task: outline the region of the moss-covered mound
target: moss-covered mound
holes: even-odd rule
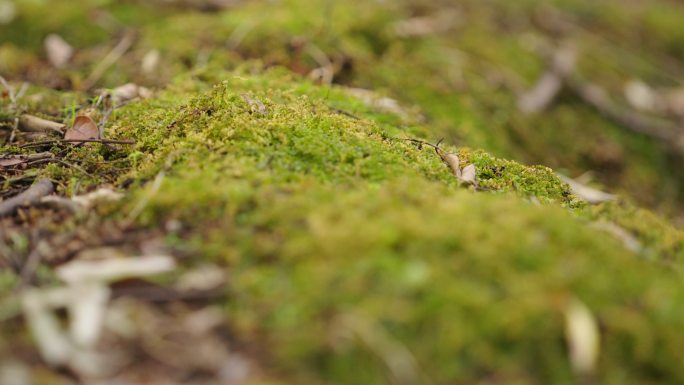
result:
[[[575,300],[583,301],[599,322],[601,346],[595,376],[599,384],[684,382],[679,361],[684,342],[680,329],[684,313],[684,289],[681,284],[682,236],[679,232],[621,202],[590,208],[579,200],[546,168],[524,166],[465,149],[458,152],[464,164],[475,163],[481,192],[461,185],[432,149],[399,139],[413,136],[412,130],[374,121],[373,111],[338,88],[318,87],[279,71],[254,76],[243,73],[205,73],[183,78],[154,99],[122,107],[113,114],[109,136],[137,139],[136,147],[128,150],[129,170],[119,175],[119,183],[132,184],[125,202],[109,216],[111,221],[130,220],[139,228],[167,228],[166,243],[186,256],[182,266],[189,267],[211,262],[223,265],[231,277],[228,289],[219,301],[236,344],[256,352],[273,381],[284,384],[415,383],[477,383],[490,381],[525,384],[570,383],[575,381],[568,353],[564,315]],[[617,222],[637,235],[645,247],[640,251],[628,250],[620,239],[592,224],[595,220]],[[353,106],[364,116],[353,118],[338,112]]]
[[[518,96],[531,87],[547,68],[550,51],[565,43],[577,47],[579,58],[575,75],[587,82],[601,86],[623,106],[625,85],[636,79],[664,92],[681,89],[683,32],[681,26],[684,10],[680,4],[667,0],[643,2],[566,0],[543,1],[469,0],[459,2],[414,0],[394,2],[358,1],[334,2],[323,0],[248,1],[214,14],[181,7],[194,1],[148,2],[117,2],[84,0],[71,2],[18,1],[15,20],[0,27],[0,72],[63,88],[92,86],[87,78],[98,62],[130,28],[136,37],[128,53],[98,79],[97,85],[112,87],[131,81],[146,85],[162,85],[179,73],[211,63],[232,68],[244,58],[257,58],[268,65],[281,64],[303,75],[322,69],[329,70],[334,82],[380,90],[408,103],[418,105],[430,123],[432,135],[484,149],[502,157],[559,168],[574,176],[590,171],[609,189],[635,197],[639,202],[673,216],[680,216],[684,177],[680,165],[683,159],[681,150],[646,135],[636,134],[605,117],[571,93],[564,94],[552,107],[538,115],[526,115],[517,110]],[[40,42],[50,33],[58,33],[77,49],[72,60],[56,77],[49,68]],[[152,52],[162,61],[153,72],[140,71],[141,65]]]
[[[501,89],[501,81],[527,85],[543,70],[542,61],[524,57],[524,43],[503,33],[529,28],[529,20],[515,19],[538,9],[535,1],[521,2],[521,9],[496,0],[481,6],[467,0],[457,12],[479,16],[464,28],[397,39],[395,22],[420,16],[434,16],[442,7],[411,1],[380,5],[373,2],[350,3],[290,1],[281,9],[260,1],[214,15],[162,7],[165,18],[146,18],[158,9],[134,2],[86,2],[76,10],[60,2],[46,23],[35,22],[46,10],[39,2],[21,2],[20,17],[0,30],[9,42],[0,46],[0,69],[20,79],[77,90],[62,93],[31,85],[22,97],[0,108],[3,131],[23,112],[64,121],[69,127],[78,112],[104,122],[104,138],[134,140],[134,145],[56,143],[0,146],[3,154],[55,153],[60,161],[28,168],[19,177],[3,177],[3,196],[15,195],[30,180],[48,176],[57,186],[57,194],[67,198],[107,185],[126,195],[121,201],[81,215],[33,206],[5,219],[1,253],[10,253],[8,261],[24,267],[29,256],[61,252],[62,260],[43,260],[31,273],[0,272],[0,355],[30,356],[32,368],[42,367],[14,300],[22,285],[53,287],[57,282],[51,267],[102,245],[123,249],[127,255],[146,254],[140,239],[156,242],[179,262],[177,270],[154,281],[155,286],[173,285],[184,272],[210,263],[229,275],[226,286],[201,303],[219,307],[220,342],[257,363],[260,373],[245,383],[311,384],[684,383],[684,234],[627,198],[591,205],[572,193],[549,167],[526,165],[463,145],[544,160],[573,169],[605,163],[575,137],[592,127],[601,127],[593,146],[616,146],[622,172],[614,175],[617,186],[635,188],[635,196],[657,190],[656,186],[679,186],[667,155],[656,142],[626,134],[573,99],[541,117],[523,117],[514,111],[515,97]],[[95,83],[113,87],[129,80],[161,88],[146,100],[109,105],[78,90],[88,83],[88,75],[111,47],[96,46],[127,25],[138,25],[140,36],[127,54]],[[415,119],[414,111],[382,108],[343,86],[316,85],[302,75],[320,66],[321,53],[333,62],[336,80],[358,86],[381,86],[404,101],[418,104],[427,120]],[[79,50],[69,66],[46,79],[40,48],[30,36],[35,25],[40,35],[57,30]],[[447,138],[439,153],[458,155],[460,167],[475,166],[475,183],[461,182],[432,146],[443,133]],[[673,22],[649,23],[649,13],[639,20],[659,35],[660,49],[679,56]],[[630,36],[611,17],[574,2],[573,12],[618,36]],[[139,67],[149,50],[158,49],[167,63],[158,72],[142,74]],[[134,352],[127,368],[139,369],[159,357],[128,342]],[[494,71],[492,77],[480,71],[486,63],[509,62],[515,74]],[[630,55],[629,67],[659,79],[652,67]],[[215,375],[200,370],[176,376],[180,384]],[[170,314],[187,305],[181,299],[161,307],[159,313]],[[631,4],[625,11],[606,5],[609,15],[627,15],[641,8]],[[662,198],[674,207],[678,193],[662,187]],[[34,376],[38,383],[56,383],[57,372]],[[335,24],[314,24],[313,13],[330,15]],[[262,65],[243,61],[242,56],[258,56]],[[587,40],[589,52],[606,45]],[[577,350],[584,350],[584,364],[578,364]],[[585,334],[598,333],[598,345]],[[259,24],[250,24],[250,16],[259,15]],[[611,65],[592,69],[611,73]],[[111,19],[93,10],[106,9]]]
[[[263,346],[269,364],[290,383],[382,383],[388,377],[405,375],[391,364],[396,351],[405,349],[416,359],[416,379],[438,383],[472,383],[488,378],[509,383],[560,383],[573,381],[563,335],[563,311],[575,296],[586,303],[599,320],[603,345],[597,374],[600,383],[683,381],[684,373],[677,364],[684,341],[679,330],[684,313],[684,291],[677,269],[626,250],[619,241],[589,226],[580,204],[547,168],[526,168],[515,163],[498,161],[482,153],[462,151],[460,157],[476,164],[479,182],[548,202],[540,207],[509,194],[478,193],[462,188],[434,152],[397,139],[411,133],[370,120],[350,118],[334,110],[355,103],[336,89],[320,88],[273,74],[264,76],[229,75],[210,90],[196,95],[173,89],[160,99],[124,108],[116,114],[115,135],[138,138],[139,164],[132,172],[134,177],[152,177],[166,167],[165,177],[138,220],[145,227],[177,219],[196,253],[189,264],[210,259],[224,263],[233,278],[225,301],[226,317],[241,342]],[[682,238],[677,238],[668,258],[680,267]],[[140,187],[138,197],[150,192]],[[574,207],[574,213],[558,206]]]

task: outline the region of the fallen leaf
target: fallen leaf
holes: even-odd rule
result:
[[[83,115],[76,117],[73,127],[67,130],[64,136],[64,139],[71,140],[78,140],[99,139],[98,128],[96,123],[90,117]]]
[[[0,3],[0,25],[9,24],[15,17],[17,13],[16,7],[12,1],[6,0],[2,0]]]
[[[457,155],[454,154],[444,153],[441,149],[437,151],[440,157],[449,167],[454,175],[455,176],[460,179],[461,177],[460,161]]]
[[[176,286],[177,289],[183,292],[210,290],[217,288],[223,285],[227,282],[227,276],[224,270],[215,265],[207,265],[188,272],[181,276]]]
[[[392,28],[396,36],[405,38],[410,37],[419,37],[448,31],[462,22],[463,18],[461,14],[455,10],[446,9],[434,16],[428,16],[416,17],[409,19],[395,22]]]
[[[116,192],[108,188],[101,188],[92,192],[72,197],[71,200],[85,209],[88,209],[102,202],[114,202],[120,200],[125,196],[123,194]]]
[[[253,98],[246,94],[242,94],[242,97],[245,102],[249,105],[251,113],[252,112],[264,116],[268,114],[267,108],[265,106],[260,100]]]
[[[49,34],[44,41],[44,45],[49,62],[56,68],[61,68],[65,66],[72,57],[74,50],[63,38],[55,34]]]
[[[139,86],[133,83],[128,83],[121,86],[114,88],[111,92],[112,97],[114,101],[118,104],[138,97],[143,99],[148,98],[152,95],[151,91],[145,87]]]
[[[563,175],[557,174],[561,180],[569,185],[573,193],[582,199],[590,203],[599,203],[614,200],[616,196],[587,186],[580,183],[570,178]]]
[[[463,182],[470,184],[475,184],[476,173],[476,169],[474,164],[471,164],[463,168],[460,179]]]
[[[369,90],[360,88],[344,88],[346,93],[362,101],[366,105],[379,111],[384,112],[392,113],[398,116],[402,119],[406,119],[409,118],[409,113],[403,108],[401,106],[397,100],[387,97],[383,97]]]
[[[605,231],[609,233],[619,240],[621,240],[624,246],[629,250],[636,253],[642,252],[643,248],[640,241],[631,233],[625,229],[612,222],[601,221],[593,224],[593,227]]]
[[[579,374],[589,374],[594,371],[598,358],[600,347],[600,338],[597,323],[589,308],[584,303],[577,299],[572,299],[565,310],[565,330],[566,338],[569,350],[570,361],[574,371]]]
[[[625,97],[631,106],[639,110],[646,111],[656,111],[661,103],[656,92],[644,82],[639,80],[632,80],[625,85],[624,92]]]
[[[154,49],[147,52],[144,56],[142,60],[141,69],[144,74],[150,75],[154,73],[160,61],[161,56],[159,50]]]

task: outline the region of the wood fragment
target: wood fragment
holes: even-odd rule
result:
[[[133,45],[135,38],[133,32],[127,32],[118,43],[98,64],[90,75],[85,81],[83,87],[85,90],[92,88],[107,70],[122,57],[129,48]]]
[[[573,73],[576,63],[577,55],[574,49],[566,47],[558,50],[554,53],[551,66],[540,78],[532,89],[520,96],[518,102],[518,106],[521,111],[525,113],[536,113],[544,110],[553,102],[564,86],[564,79]]]
[[[581,100],[593,108],[603,116],[628,129],[634,132],[656,138],[676,145],[680,145],[684,144],[684,131],[676,124],[669,121],[650,117],[631,110],[625,109],[620,107],[612,101],[604,89],[594,84],[586,84],[574,79],[566,79],[567,87],[574,92]]]
[[[24,114],[19,117],[19,123],[18,127],[21,131],[28,132],[50,133],[54,133],[62,135],[66,126],[64,124],[55,122],[27,114]]]
[[[54,184],[48,179],[41,179],[33,184],[30,188],[14,197],[1,202],[0,203],[0,217],[8,215],[11,215],[17,211],[20,207],[30,205],[39,202],[41,198],[50,194],[54,191]]]

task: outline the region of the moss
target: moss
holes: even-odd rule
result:
[[[132,76],[142,54],[153,47],[161,50],[168,65],[153,82],[163,83],[177,71],[189,71],[151,99],[117,108],[109,121],[107,137],[136,139],[136,146],[114,149],[100,144],[51,148],[65,154],[68,164],[54,164],[35,172],[53,178],[68,195],[108,181],[128,190],[126,201],[105,217],[112,225],[129,218],[138,229],[170,229],[165,237],[171,249],[188,256],[180,268],[212,260],[231,273],[230,288],[218,302],[238,344],[250,347],[282,383],[382,383],[401,375],[436,384],[490,382],[531,384],[575,382],[564,341],[563,311],[572,297],[583,300],[598,319],[603,343],[595,381],[606,384],[684,382],[684,370],[679,363],[684,341],[679,327],[684,316],[684,290],[681,285],[682,233],[659,218],[624,201],[591,207],[577,199],[548,167],[522,165],[464,145],[512,155],[531,148],[532,157],[576,169],[604,163],[592,158],[603,145],[617,148],[616,164],[629,166],[658,153],[656,144],[621,134],[619,130],[571,101],[539,118],[522,117],[514,111],[515,100],[501,84],[528,85],[544,67],[513,34],[531,28],[525,16],[538,2],[524,2],[524,12],[496,0],[480,8],[464,1],[463,12],[473,12],[473,23],[451,32],[410,39],[391,38],[393,19],[433,13],[429,4],[399,3],[382,8],[367,2],[331,5],[291,0],[281,9],[259,1],[215,17],[189,12],[143,25],[147,31],[128,60],[105,75],[101,84],[110,85]],[[388,93],[420,105],[429,118],[425,125],[374,110],[339,87],[318,87],[283,69],[263,69],[279,61],[302,75],[319,64],[302,48],[303,34],[334,59],[349,59],[354,70],[346,82],[359,86],[380,86]],[[431,149],[418,147],[403,138],[445,135],[459,147],[443,147],[476,166],[479,191],[461,186]],[[254,14],[262,16],[239,46],[239,54],[260,56],[265,64],[238,61],[238,53],[211,51]],[[646,183],[645,192],[667,177],[644,165],[615,174],[624,187]],[[648,248],[643,254],[630,251],[619,240],[591,226],[593,221],[611,221],[624,228]],[[573,11],[610,30],[621,14],[602,15],[577,2]],[[67,121],[77,107],[87,107],[84,95],[74,94],[73,109],[54,112],[61,102],[53,98],[44,112]],[[408,352],[418,367],[399,373],[390,363],[398,352]],[[108,9],[125,22],[140,22],[130,2],[120,8],[111,2]],[[572,144],[592,127],[600,127],[596,145]],[[209,51],[207,62],[196,56],[196,46]],[[96,32],[79,44],[91,44],[100,38]],[[635,160],[625,161],[620,153],[633,150]],[[83,78],[85,66],[74,69],[74,79]],[[640,68],[642,60],[631,58],[629,68]],[[335,23],[317,22],[322,13]],[[63,29],[77,35],[75,24]],[[39,109],[40,103],[21,108]],[[513,70],[500,70],[502,62]]]
[[[266,65],[281,64],[302,75],[320,66],[310,51],[320,49],[332,62],[337,71],[336,80],[345,84],[381,90],[409,104],[418,104],[430,122],[431,136],[441,137],[526,163],[540,163],[575,176],[592,169],[601,183],[632,196],[645,205],[672,215],[680,212],[684,178],[679,166],[682,156],[662,148],[662,143],[626,132],[571,97],[535,118],[518,113],[515,95],[531,85],[546,67],[535,51],[540,47],[551,46],[560,34],[580,47],[579,75],[621,95],[624,82],[637,77],[657,86],[676,87],[683,70],[670,59],[679,57],[681,8],[665,0],[643,3],[603,2],[599,5],[584,0],[524,1],[512,5],[506,0],[497,0],[486,3],[470,0],[452,6],[453,28],[407,39],[394,34],[395,22],[417,16],[430,16],[443,13],[445,5],[417,0],[381,6],[365,2],[330,3],[326,1],[290,0],[275,6],[265,1],[254,1],[215,15],[155,4],[80,0],[75,2],[52,2],[50,22],[44,22],[45,2],[18,2],[18,17],[10,24],[0,27],[0,34],[9,38],[0,47],[0,66],[7,65],[4,72],[44,83],[80,86],[107,49],[102,44],[108,36],[115,40],[125,28],[134,26],[140,34],[130,52],[104,74],[98,85],[113,87],[131,81],[147,85],[163,86],[177,74],[205,66],[233,69],[246,57],[257,57]],[[79,50],[71,65],[56,77],[45,78],[48,71],[39,42],[50,32],[60,33]],[[149,50],[160,51],[161,63],[153,74],[140,74],[140,62]],[[589,144],[575,138],[592,138]],[[563,25],[572,27],[559,32]]]
[[[604,343],[598,373],[601,383],[621,383],[626,376],[642,383],[656,383],[665,378],[675,382],[684,378],[678,362],[683,341],[678,326],[684,312],[677,266],[681,265],[681,233],[662,223],[655,229],[630,209],[586,208],[550,170],[498,159],[482,151],[457,150],[463,162],[476,164],[480,186],[500,193],[474,192],[461,187],[433,151],[396,139],[413,131],[337,113],[330,105],[356,105],[341,89],[316,87],[278,69],[256,76],[244,73],[205,73],[182,79],[156,99],[125,106],[113,116],[113,134],[139,140],[129,156],[134,167],[119,179],[151,180],[164,169],[164,177],[157,192],[147,185],[132,188],[120,215],[127,215],[142,198],[148,203],[136,223],[155,228],[170,220],[179,221],[182,229],[169,240],[199,261],[213,260],[231,271],[231,286],[224,302],[226,318],[241,343],[259,346],[271,370],[286,383],[377,383],[396,374],[384,365],[390,353],[383,343],[408,349],[419,365],[415,376],[438,383],[471,382],[487,377],[506,382],[541,383],[574,381],[564,347],[562,311],[569,298],[577,296],[587,303],[600,321]],[[615,240],[587,225],[586,218],[616,221],[655,246],[652,253],[670,261],[671,268],[639,257]],[[213,88],[195,78],[225,79]],[[545,205],[537,206],[516,196],[535,196]],[[264,104],[265,114],[249,102]]]

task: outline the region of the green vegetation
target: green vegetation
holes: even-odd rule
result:
[[[233,343],[255,356],[271,384],[451,384],[456,383],[559,384],[580,382],[569,361],[563,314],[575,298],[586,304],[598,321],[602,346],[593,381],[602,384],[684,383],[683,287],[684,233],[625,197],[597,205],[586,204],[546,166],[527,166],[502,156],[577,170],[601,168],[601,178],[638,201],[676,212],[683,177],[659,143],[629,134],[571,98],[536,118],[518,114],[510,87],[528,87],[544,69],[544,63],[524,45],[536,2],[465,1],[455,10],[471,21],[425,37],[396,38],[391,27],[396,20],[439,12],[444,5],[407,1],[379,6],[372,2],[341,3],[291,0],[267,13],[268,3],[254,2],[217,15],[163,9],[164,17],[146,20],[158,8],[134,3],[100,2],[120,24],[140,26],[140,37],[131,54],[99,81],[109,88],[130,80],[149,85],[164,85],[153,97],[115,108],[104,132],[109,139],[135,139],[135,146],[55,145],[65,162],[25,171],[27,176],[46,176],[57,182],[59,194],[73,197],[107,183],[127,193],[123,201],[102,211],[97,223],[114,228],[122,222],[140,232],[161,232],[172,254],[183,255],[181,270],[214,262],[231,274],[228,287],[217,300]],[[21,63],[32,63],[41,48],[28,36],[56,31],[82,51],[57,82],[79,88],[103,50],[86,48],[107,42],[109,35],[85,5],[76,12],[62,2],[55,6],[55,24],[35,22],[42,9],[21,1],[24,12],[16,23],[0,28],[10,42],[0,46],[0,70],[35,80],[36,73],[23,73]],[[684,15],[677,5],[644,6],[557,0],[557,7],[572,6],[567,12],[614,37],[631,37],[623,19],[639,14],[638,23],[659,39],[657,46],[644,48],[683,59],[681,28],[666,14]],[[636,41],[609,47],[575,30],[585,50],[580,74],[609,80],[613,89],[628,75],[673,85],[645,58],[617,55]],[[0,116],[26,112],[69,122],[77,111],[103,116],[84,92],[54,92],[35,86],[11,111],[3,104]],[[321,86],[303,76],[319,65],[306,48],[324,51],[338,68],[339,82],[378,89],[418,108],[403,116],[381,110],[353,96],[345,85]],[[406,139],[418,139],[433,143],[444,135],[442,148],[477,168],[477,187],[461,184],[431,147]],[[139,61],[149,49],[159,49],[166,64],[154,77],[139,73]],[[637,248],[601,224],[619,227],[639,244]],[[0,272],[0,289],[15,286],[16,277]],[[222,51],[237,28],[245,28],[245,37]],[[5,146],[2,153],[29,153],[31,149]],[[67,224],[69,230],[80,225],[78,217]],[[2,334],[16,331],[3,326]]]

